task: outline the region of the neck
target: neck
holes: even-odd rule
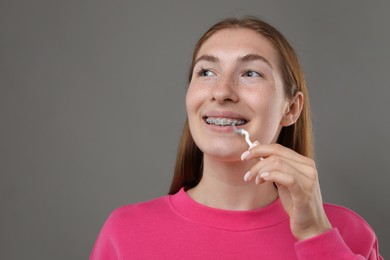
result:
[[[204,165],[202,179],[198,185],[188,191],[188,195],[198,202],[211,207],[230,210],[249,210],[263,207],[269,204],[279,196],[273,183],[264,183],[257,186],[253,181],[245,182],[243,178],[244,174],[249,170],[254,163],[237,161],[229,162],[219,160],[205,156],[204,159]]]

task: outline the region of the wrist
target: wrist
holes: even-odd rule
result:
[[[329,222],[328,224],[323,225],[309,228],[296,233],[295,236],[295,238],[299,241],[300,241],[312,238],[323,234],[327,232],[332,229],[332,227]]]

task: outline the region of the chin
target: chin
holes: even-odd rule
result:
[[[207,156],[212,159],[217,161],[226,162],[236,162],[241,161],[240,159],[240,155],[234,154],[229,154],[211,153],[204,153],[204,156]]]
[[[245,147],[241,149],[240,145],[235,145],[229,142],[230,143],[220,143],[210,142],[209,144],[198,146],[205,156],[219,160],[224,161],[240,161],[240,157],[242,153],[247,149]]]

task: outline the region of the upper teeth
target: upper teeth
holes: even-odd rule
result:
[[[244,124],[247,121],[240,119],[223,118],[219,118],[207,117],[206,120],[207,123],[221,126],[240,125]]]

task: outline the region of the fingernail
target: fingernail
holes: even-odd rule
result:
[[[256,184],[259,184],[260,182],[260,180],[261,176],[259,175],[257,175],[255,181]]]
[[[250,147],[249,149],[250,149],[260,144],[258,141],[254,141]]]
[[[269,172],[264,172],[260,174],[260,177],[264,179],[265,179],[269,176]]]
[[[244,176],[244,181],[247,181],[245,182],[249,181],[250,177],[250,171],[248,171]]]
[[[249,151],[245,151],[241,156],[241,160],[243,161],[244,160],[249,156],[250,152]]]

